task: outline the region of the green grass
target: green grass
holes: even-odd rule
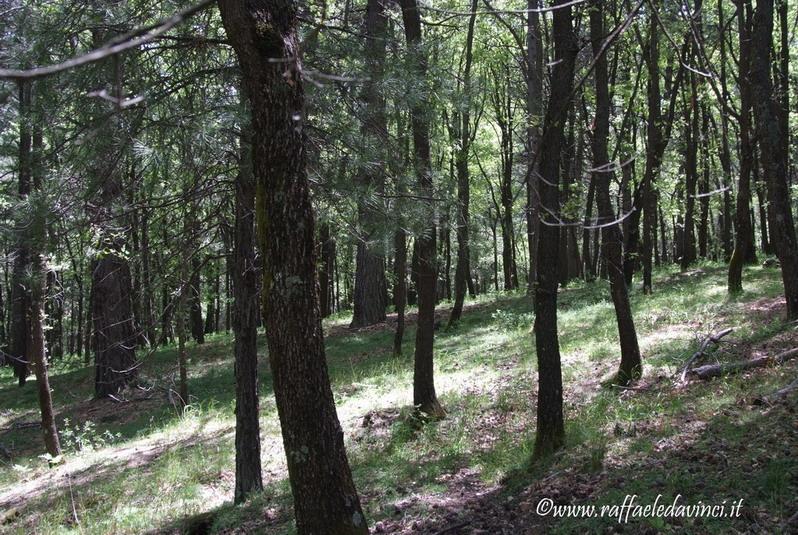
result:
[[[567,447],[560,453],[530,466],[535,423],[536,370],[531,299],[519,292],[479,297],[456,328],[436,332],[436,385],[448,418],[419,428],[411,418],[414,325],[406,331],[404,358],[392,357],[392,330],[379,330],[339,334],[349,319],[343,314],[324,321],[337,334],[326,339],[330,375],[356,483],[370,521],[417,531],[436,531],[456,522],[481,499],[458,491],[463,487],[483,489],[491,504],[535,502],[553,488],[574,503],[611,504],[636,493],[642,503],[681,494],[692,502],[745,498],[747,517],[739,519],[644,520],[637,526],[663,532],[724,533],[756,522],[772,532],[798,508],[798,466],[794,418],[785,407],[773,407],[766,415],[742,401],[785,385],[798,368],[795,364],[678,389],[670,377],[695,349],[699,336],[731,325],[739,352],[796,333],[780,314],[758,311],[752,304],[780,295],[780,274],[774,269],[752,268],[745,270],[745,293],[730,300],[725,293],[725,268],[707,263],[689,274],[670,269],[657,272],[653,296],[633,292],[633,308],[644,357],[646,390],[623,392],[603,386],[618,366],[617,329],[605,282],[576,283],[561,291],[559,324],[565,386]],[[141,379],[152,385],[151,398],[122,403],[91,401],[93,372],[72,358],[52,363],[51,378],[59,424],[70,438],[65,464],[51,470],[42,458],[38,430],[12,426],[37,420],[35,384],[18,390],[8,369],[0,369],[0,443],[15,455],[11,462],[0,457],[0,505],[13,490],[20,494],[13,511],[0,512],[0,533],[132,533],[184,529],[196,522],[209,522],[216,533],[237,528],[269,533],[292,533],[291,502],[267,361],[261,358],[261,419],[265,491],[243,506],[232,507],[234,452],[234,387],[230,336],[214,335],[202,346],[190,346],[190,410],[179,416],[163,394],[176,367],[176,349],[167,347],[145,357]],[[520,505],[511,510],[553,533],[603,532],[616,525],[611,519],[551,519],[536,516]],[[76,452],[75,443],[89,445]]]

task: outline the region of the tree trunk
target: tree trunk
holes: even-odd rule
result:
[[[418,312],[414,366],[414,387],[413,402],[418,411],[427,418],[442,418],[445,413],[439,402],[435,391],[433,355],[434,335],[435,289],[437,275],[436,242],[436,224],[433,204],[428,201],[422,201],[422,220],[428,225],[416,238],[416,248],[418,252],[416,271],[418,302]],[[427,199],[433,195],[429,124],[425,104],[417,100],[411,107],[411,122],[419,195]],[[423,51],[420,14],[415,0],[400,0],[407,44],[413,73],[419,81],[425,82],[427,74],[427,60]]]
[[[526,175],[527,201],[527,233],[529,256],[529,293],[534,294],[534,288],[537,281],[537,262],[540,209],[539,182],[541,133],[540,129],[543,118],[543,54],[539,12],[540,0],[527,0],[527,68],[527,138],[528,150]]]
[[[571,8],[566,0],[557,0],[554,5],[559,7],[553,13],[553,31],[555,54],[552,70],[551,91],[545,119],[541,147],[541,175],[546,179],[540,183],[542,211],[538,250],[538,281],[535,291],[536,320],[534,325],[538,365],[538,390],[537,429],[535,443],[535,456],[539,457],[557,449],[564,443],[564,428],[562,402],[562,374],[560,360],[557,320],[557,297],[558,283],[557,276],[559,237],[559,193],[561,152],[564,144],[564,124],[567,118],[573,82],[575,61],[578,48],[572,25]]]
[[[473,58],[473,40],[478,0],[471,0],[471,14],[469,18],[466,37],[465,56],[462,78],[463,82],[463,100],[462,111],[458,114],[460,138],[455,160],[455,165],[457,177],[457,192],[458,196],[456,237],[458,250],[455,273],[454,296],[454,301],[449,320],[449,326],[455,325],[461,317],[470,271],[470,190],[469,159],[471,136],[471,121],[470,117],[471,97],[471,70]]]
[[[698,173],[697,166],[698,122],[697,95],[695,73],[690,72],[691,88],[689,105],[685,105],[685,178],[686,182],[685,193],[684,246],[681,261],[681,269],[685,270],[695,262],[696,258],[695,223],[695,209],[697,178]]]
[[[615,216],[610,195],[610,184],[614,175],[606,171],[594,171],[592,181],[595,185],[599,217],[602,228],[602,242],[604,257],[610,282],[610,291],[615,310],[621,349],[621,360],[616,382],[625,385],[642,374],[642,364],[635,326],[624,277],[621,237],[619,230],[619,224],[614,222]],[[590,12],[590,30],[595,66],[596,113],[592,140],[593,162],[593,169],[604,169],[608,167],[609,160],[607,142],[609,137],[610,107],[607,61],[602,49],[604,41],[604,21],[603,0],[593,0]]]
[[[24,386],[29,372],[28,351],[28,338],[29,334],[28,317],[30,296],[27,290],[27,269],[31,260],[29,246],[25,230],[29,225],[29,214],[20,213],[15,225],[18,236],[13,261],[11,288],[10,356],[15,375],[17,377],[19,386]],[[18,196],[21,203],[27,199],[32,189],[32,172],[31,104],[32,100],[30,83],[19,83],[19,100],[20,106]]]
[[[386,300],[385,256],[381,249],[378,227],[384,208],[378,195],[384,191],[383,169],[367,161],[358,171],[357,182],[361,190],[358,207],[359,230],[356,260],[353,319],[349,327],[358,328],[384,322],[386,318]],[[384,160],[389,153],[385,150],[388,142],[386,107],[385,99],[380,89],[382,82],[386,52],[387,21],[384,0],[368,0],[366,11],[366,43],[365,50],[368,78],[363,87],[364,118],[361,130],[365,146],[370,155],[368,159]]]
[[[259,296],[258,280],[260,275],[255,263],[254,223],[255,213],[255,184],[252,171],[251,146],[251,135],[245,126],[246,136],[242,136],[239,174],[236,183],[235,212],[235,234],[233,272],[234,310],[233,316],[236,393],[236,469],[234,503],[243,503],[249,494],[263,489],[260,453],[257,336]]]
[[[742,292],[742,274],[743,266],[753,252],[754,248],[750,209],[751,195],[751,181],[754,161],[751,119],[752,99],[753,99],[750,76],[751,48],[750,23],[751,19],[751,8],[749,0],[738,0],[739,66],[740,117],[739,122],[740,162],[735,217],[735,246],[729,263],[728,282],[728,293],[733,294]]]
[[[297,531],[302,535],[324,533],[333,535],[368,534],[368,528],[352,478],[344,448],[343,433],[336,414],[325,356],[316,273],[314,218],[310,198],[303,133],[304,95],[299,57],[298,4],[288,0],[238,2],[231,0],[221,0],[219,4],[223,23],[241,65],[245,87],[251,105],[253,124],[253,166],[258,194],[257,228],[263,258],[263,315],[266,325],[269,358],[294,504]]]
[[[775,250],[780,262],[787,306],[787,314],[790,319],[798,318],[798,246],[792,212],[786,165],[787,157],[783,153],[786,147],[782,140],[783,134],[779,117],[779,103],[773,90],[771,78],[771,57],[773,22],[773,0],[759,0],[753,19],[751,68],[749,72],[754,96],[754,112],[756,120],[756,129],[761,151],[761,160],[767,184],[769,207],[768,218],[769,228]]]

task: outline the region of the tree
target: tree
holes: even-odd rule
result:
[[[350,327],[354,328],[366,326],[385,321],[387,288],[384,253],[380,252],[378,225],[380,215],[384,212],[379,195],[385,190],[381,167],[370,161],[372,156],[377,156],[377,161],[384,161],[388,139],[385,99],[380,88],[386,53],[387,18],[385,12],[384,0],[368,0],[366,11],[366,64],[368,79],[364,85],[362,98],[364,106],[362,132],[364,142],[369,152],[369,161],[363,162],[358,172],[358,181],[362,189],[359,199],[358,216],[360,225],[357,245],[353,317]]]
[[[91,262],[91,312],[95,358],[95,396],[100,398],[115,394],[132,382],[137,376],[135,349],[138,339],[133,314],[131,270],[125,251],[125,239],[127,224],[121,202],[125,184],[121,165],[130,139],[128,126],[118,112],[107,115],[107,107],[97,103],[95,113],[100,117],[92,135],[96,153],[89,167],[94,186],[100,192],[90,206],[90,218],[98,230],[97,253]],[[113,61],[112,69],[108,68],[109,61],[98,70],[104,83],[109,81],[105,75],[110,71],[112,80],[120,80],[122,76],[122,60]],[[99,29],[94,32],[93,40],[98,46],[111,36]],[[118,101],[124,98],[120,83],[115,83],[110,93]]]
[[[304,97],[301,65],[298,55],[298,4],[289,0],[272,1],[254,0],[245,4],[231,0],[220,0],[219,5],[225,30],[238,58],[251,108],[253,133],[253,168],[258,194],[257,224],[263,260],[263,312],[266,323],[269,357],[294,503],[298,533],[367,534],[368,529],[352,479],[330,385],[323,341],[316,274],[314,219],[310,202],[303,131]]]
[[[773,89],[771,73],[773,20],[773,0],[759,0],[754,14],[751,37],[752,47],[750,77],[754,98],[754,114],[761,155],[761,162],[766,181],[769,205],[768,218],[769,228],[780,263],[787,305],[787,314],[790,319],[798,318],[798,243],[791,206],[786,164],[787,158],[783,153],[787,146],[782,141],[783,132],[780,120],[780,103]]]
[[[750,71],[751,65],[751,6],[749,0],[737,0],[737,20],[739,40],[739,92],[740,96],[739,133],[740,154],[739,159],[739,172],[735,216],[735,246],[729,261],[728,274],[728,291],[732,294],[742,292],[742,275],[743,265],[751,260],[751,256],[755,257],[750,209],[751,195],[751,177],[753,169],[754,145],[752,134],[751,116],[753,103]]]
[[[573,29],[571,8],[566,0],[556,0],[553,19],[554,63],[551,76],[551,90],[545,116],[540,152],[541,157],[540,170],[542,178],[540,182],[541,222],[539,234],[537,272],[538,281],[535,290],[535,304],[536,316],[534,328],[538,367],[538,391],[537,426],[534,455],[539,458],[561,447],[564,442],[564,428],[562,404],[562,375],[558,337],[557,314],[558,267],[560,230],[559,216],[560,159],[565,139],[564,133],[572,92],[575,63],[578,47]]]
[[[471,72],[473,60],[473,50],[474,30],[478,5],[478,0],[471,0],[471,15],[468,21],[464,62],[462,77],[463,81],[462,86],[463,95],[462,110],[456,114],[456,121],[459,127],[459,143],[456,149],[455,164],[457,176],[457,193],[458,197],[456,237],[458,250],[455,273],[454,301],[449,319],[449,326],[455,325],[461,317],[464,300],[470,273],[470,252],[469,237],[470,215],[470,187],[469,162],[470,147],[472,139],[470,110],[471,104]]]
[[[601,225],[603,251],[610,283],[610,291],[616,315],[621,349],[621,363],[616,379],[617,383],[625,385],[642,374],[642,362],[626,284],[624,278],[622,248],[620,231],[612,205],[610,194],[610,185],[613,175],[609,162],[607,143],[609,137],[610,105],[608,74],[604,36],[604,13],[602,0],[593,0],[590,13],[590,33],[595,65],[594,72],[596,99],[596,110],[592,140],[593,162],[593,180]]]
[[[255,217],[255,184],[253,176],[249,126],[243,126],[241,136],[240,165],[236,183],[235,206],[235,225],[233,273],[233,288],[235,299],[233,316],[236,392],[236,462],[235,503],[242,503],[250,493],[262,490],[263,486],[261,473],[258,380],[257,338],[259,295],[258,281],[259,273],[255,259],[254,221]]]
[[[418,314],[414,363],[413,402],[419,412],[429,418],[441,418],[446,414],[437,398],[434,382],[434,366],[433,362],[435,295],[437,274],[436,236],[437,232],[434,211],[431,201],[433,190],[429,121],[422,98],[415,99],[411,107],[411,122],[414,152],[414,164],[418,182],[418,193],[422,198],[423,221],[427,225],[415,239],[415,249],[418,255],[414,270],[416,275],[418,300]],[[426,81],[427,63],[422,40],[420,15],[416,0],[400,0],[412,75],[422,81]]]

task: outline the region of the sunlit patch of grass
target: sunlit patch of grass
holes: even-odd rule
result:
[[[420,426],[413,418],[412,386],[415,325],[408,325],[402,358],[393,357],[391,329],[342,332],[352,317],[345,311],[325,320],[325,329],[339,329],[326,340],[328,367],[355,480],[371,520],[396,516],[396,505],[411,496],[441,496],[451,491],[455,475],[468,468],[486,485],[501,485],[510,493],[538,479],[569,470],[590,476],[624,474],[622,495],[608,486],[596,492],[603,504],[631,491],[647,497],[660,493],[695,490],[700,461],[686,463],[693,472],[662,460],[668,443],[685,456],[693,447],[704,453],[718,446],[695,422],[710,422],[711,430],[728,442],[751,441],[750,430],[758,424],[729,412],[753,388],[769,391],[785,381],[772,372],[760,375],[755,384],[740,376],[673,392],[671,376],[695,348],[697,336],[727,326],[735,327],[734,339],[761,342],[789,328],[778,315],[763,323],[745,309],[752,300],[777,296],[781,288],[777,270],[756,267],[746,268],[743,297],[725,298],[725,268],[705,263],[686,275],[671,267],[656,273],[654,295],[632,291],[632,303],[644,358],[644,380],[653,382],[649,391],[625,393],[601,385],[601,378],[618,367],[617,328],[606,282],[574,283],[560,293],[559,323],[566,407],[566,450],[530,466],[534,438],[537,379],[532,300],[521,291],[480,297],[455,328],[436,331],[435,375],[438,394],[448,414],[445,420]],[[192,517],[212,511],[212,531],[248,526],[270,533],[291,533],[290,495],[267,358],[260,362],[262,457],[266,489],[242,507],[231,506],[233,478],[234,386],[230,335],[218,334],[202,346],[190,345],[190,410],[182,416],[166,401],[133,417],[99,422],[98,430],[121,434],[121,440],[92,452],[70,454],[58,474],[72,473],[73,494],[59,484],[25,500],[22,514],[8,526],[11,531],[53,533],[135,533],[165,527],[180,530]],[[755,497],[763,507],[782,508],[793,483],[783,474],[795,474],[795,464],[781,457],[765,464],[752,481],[739,466],[726,471],[722,478],[706,470],[703,492],[708,496],[756,484]],[[58,417],[64,417],[91,398],[92,370],[69,357],[51,368]],[[7,368],[0,373],[0,426],[37,418],[34,389],[16,389]],[[14,460],[25,472],[0,464],[0,493],[32,478],[44,478],[52,472],[33,452]],[[157,350],[142,367],[143,379],[156,383],[174,369],[177,356],[173,346]],[[1,435],[4,446],[24,444],[36,451],[38,432],[23,430]],[[607,525],[573,522],[554,526],[554,532],[597,531]],[[434,515],[423,499],[405,507],[407,515]],[[135,402],[119,405],[119,412],[138,410]],[[81,526],[73,523],[72,500]],[[365,414],[383,415],[366,421]]]

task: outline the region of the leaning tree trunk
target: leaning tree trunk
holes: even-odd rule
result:
[[[613,221],[615,216],[610,195],[610,184],[613,178],[612,173],[605,171],[609,160],[607,142],[609,137],[610,105],[607,62],[605,52],[601,50],[604,43],[604,23],[603,0],[593,0],[590,15],[590,28],[595,67],[596,112],[592,142],[594,171],[593,178],[600,221],[603,226],[601,230],[604,256],[610,281],[610,290],[615,310],[621,349],[621,360],[616,382],[625,385],[642,374],[642,362],[626,284],[624,279],[622,247],[619,223]]]
[[[336,414],[325,355],[316,277],[315,232],[306,166],[302,69],[299,57],[298,4],[290,0],[253,0],[245,3],[232,0],[221,0],[219,4],[223,23],[241,65],[246,93],[250,100],[253,124],[253,166],[258,194],[258,231],[263,260],[263,312],[267,333],[269,358],[294,504],[297,529],[300,534],[368,534],[368,528],[352,478],[344,446],[342,429]]]
[[[787,159],[783,153],[785,146],[782,142],[782,134],[779,112],[780,104],[773,90],[771,76],[771,63],[773,20],[773,0],[759,0],[753,19],[750,79],[753,87],[756,130],[760,145],[762,166],[766,178],[769,205],[768,220],[771,235],[776,253],[780,262],[787,306],[787,314],[790,319],[798,318],[798,244],[791,207],[791,200],[786,163]]]
[[[557,309],[559,238],[559,194],[561,153],[564,143],[564,127],[571,98],[575,61],[578,48],[572,25],[571,8],[566,0],[557,0],[553,20],[553,31],[555,54],[552,70],[551,93],[545,119],[541,146],[540,185],[542,210],[538,249],[538,280],[535,289],[536,320],[534,325],[538,365],[538,390],[537,429],[535,443],[535,457],[542,456],[561,447],[564,441],[564,429],[562,399],[562,376],[558,336]]]
[[[235,233],[233,271],[234,310],[233,317],[236,393],[236,429],[235,442],[236,450],[235,503],[243,503],[249,494],[263,489],[260,453],[257,338],[259,296],[258,279],[260,275],[255,263],[254,225],[255,209],[254,205],[255,185],[252,169],[250,134],[245,126],[246,137],[242,135],[241,144],[240,169],[236,182],[235,213]]]

